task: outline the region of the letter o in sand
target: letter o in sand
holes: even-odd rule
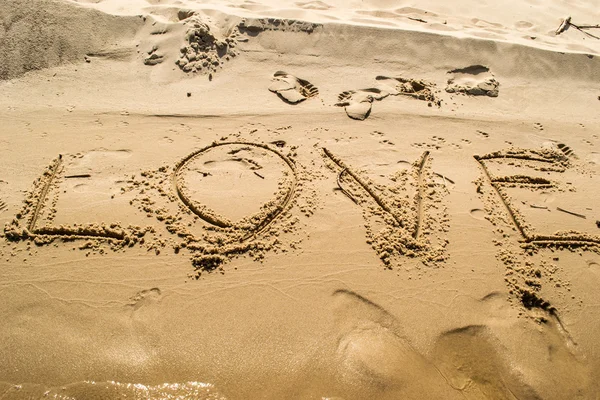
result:
[[[248,231],[247,238],[264,230],[288,207],[296,189],[297,175],[294,163],[286,156],[265,144],[245,142],[223,142],[213,144],[192,153],[184,158],[176,165],[173,176],[174,189],[181,201],[195,214],[207,223],[216,227],[241,229]]]

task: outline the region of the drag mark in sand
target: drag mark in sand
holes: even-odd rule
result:
[[[269,226],[281,213],[287,209],[290,202],[294,195],[297,183],[297,174],[295,165],[290,159],[278,151],[264,144],[238,141],[239,142],[231,142],[215,143],[194,152],[182,159],[175,167],[172,178],[174,191],[176,192],[180,200],[196,215],[206,222],[217,227],[224,228],[235,228],[244,229],[243,227],[219,215],[204,205],[198,204],[188,197],[185,192],[184,186],[181,181],[181,174],[188,164],[198,157],[215,148],[225,146],[233,146],[238,145],[258,148],[266,150],[280,158],[290,168],[292,175],[289,184],[279,202],[276,199],[259,221],[255,223],[249,234],[244,237],[244,241],[251,236],[258,234]],[[262,175],[258,175],[263,179]]]
[[[31,232],[35,232],[35,226],[40,213],[42,207],[46,200],[47,195],[50,188],[56,176],[60,166],[62,165],[62,155],[60,155],[54,162],[50,169],[50,170],[42,184],[42,188],[38,198],[37,203],[31,217],[28,227]]]
[[[542,235],[531,230],[513,205],[508,195],[504,192],[503,187],[516,187],[537,189],[544,188],[555,188],[556,184],[548,179],[534,176],[520,175],[501,176],[493,177],[486,163],[496,160],[519,160],[529,162],[538,162],[551,165],[539,170],[544,171],[564,172],[569,164],[566,158],[570,155],[563,152],[527,150],[512,149],[507,151],[494,152],[483,156],[474,156],[485,176],[504,206],[511,221],[522,237],[524,243],[540,246],[568,246],[572,247],[585,246],[600,246],[600,238],[594,235],[571,231],[565,234]],[[556,207],[558,210],[585,219],[584,215]],[[531,208],[548,209],[535,205]]]
[[[416,227],[413,233],[413,238],[418,240],[421,232],[421,225],[423,217],[424,192],[424,188],[423,169],[426,161],[430,154],[430,151],[425,151],[423,154],[419,163],[418,174],[418,187],[417,198],[418,210],[416,223]]]
[[[504,198],[499,189],[492,178],[488,169],[483,161],[484,159],[477,156],[474,156],[475,159],[479,164],[487,179],[501,200],[511,220],[514,225],[519,231],[521,235],[522,235],[525,239],[526,235],[519,223],[518,223],[516,218],[512,209]]]
[[[155,170],[141,172],[139,178],[133,177],[125,191],[134,192],[131,204],[148,217],[156,219],[171,235],[164,239],[157,238],[162,247],[171,247],[176,254],[184,253],[189,255],[195,271],[188,276],[193,279],[199,279],[203,273],[225,273],[224,264],[239,256],[248,256],[257,261],[263,260],[267,252],[287,251],[296,248],[302,239],[297,238],[297,226],[301,219],[290,211],[295,208],[307,217],[311,216],[316,196],[310,186],[311,176],[297,160],[296,147],[291,146],[285,155],[279,149],[285,147],[284,141],[259,142],[240,139],[238,134],[233,134],[234,140],[223,138],[189,154],[172,166],[165,165]]]
[[[126,245],[133,245],[143,234],[141,229],[137,227],[128,227],[128,232],[117,223],[107,224],[102,223],[98,224],[89,223],[54,226],[49,225],[54,219],[56,212],[56,202],[58,194],[57,190],[61,176],[64,172],[64,164],[65,158],[62,154],[58,156],[36,182],[34,188],[27,197],[23,209],[18,213],[11,223],[7,224],[4,229],[7,239],[15,241],[31,239],[38,245],[48,244],[56,239],[71,240],[108,240],[114,249],[120,248]],[[43,213],[47,213],[45,226],[38,226]],[[49,197],[52,190],[57,191],[54,200],[50,201]],[[83,248],[97,247],[98,246],[88,243]],[[21,226],[21,220],[26,220],[25,226]]]
[[[405,227],[405,222],[400,215],[394,212],[387,202],[372,189],[372,185],[367,182],[357,174],[350,169],[345,163],[326,148],[323,148],[324,154],[342,169],[338,176],[337,182],[341,191],[354,202],[357,203],[356,199],[345,189],[342,186],[340,181],[343,174],[346,173],[352,177],[373,199],[382,209],[393,217],[400,227]],[[425,183],[423,177],[423,168],[431,152],[427,151],[422,155],[418,165],[418,175],[416,203],[417,213],[415,226],[412,232],[413,239],[417,239],[420,235],[424,209],[424,196],[423,192]]]
[[[427,150],[408,170],[395,171],[389,178],[390,186],[381,186],[355,171],[330,150],[323,147],[324,160],[331,161],[330,168],[337,172],[337,187],[343,194],[363,209],[363,216],[366,220],[367,241],[378,254],[383,263],[390,269],[398,256],[418,257],[425,265],[436,265],[446,259],[445,249],[449,241],[438,235],[447,229],[447,211],[442,202],[442,197],[447,191],[446,184],[433,180],[434,175],[430,167],[430,154]],[[345,177],[349,177],[343,183]]]
[[[341,181],[342,181],[343,174],[347,171],[347,168],[343,168],[337,176],[337,183],[339,190],[343,193],[351,200],[356,204],[358,204],[357,200],[344,188]]]
[[[402,219],[402,217],[393,212],[390,207],[386,204],[385,200],[372,190],[371,185],[346,166],[344,162],[334,155],[327,149],[323,148],[324,153],[330,159],[337,165],[348,173],[375,201],[382,209],[393,217],[400,227],[404,227],[404,222]]]

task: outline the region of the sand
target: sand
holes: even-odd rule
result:
[[[597,399],[600,395],[600,211],[597,200],[600,193],[600,50],[599,29],[579,30],[572,26],[555,35],[564,18],[577,25],[600,23],[597,5],[556,0],[501,3],[429,0],[417,3],[384,1],[220,1],[80,0],[7,0],[0,3],[0,297],[0,398],[115,399],[125,398],[266,399],[514,399]]]

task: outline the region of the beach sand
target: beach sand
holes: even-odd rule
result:
[[[4,0],[0,5],[0,197],[0,398],[99,398],[296,399],[597,399],[600,395],[600,179],[600,39],[600,29],[556,31],[566,16],[576,25],[600,24],[600,12],[594,2],[538,1],[395,2],[387,0],[255,1],[89,0]]]

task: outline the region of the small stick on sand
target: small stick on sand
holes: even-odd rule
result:
[[[558,35],[565,31],[569,27],[571,19],[571,16],[568,16],[563,20],[561,24],[558,28],[555,33],[555,35]]]
[[[578,25],[571,22],[571,17],[569,16],[564,19],[558,29],[556,30],[555,35],[558,35],[567,30],[571,26],[585,34],[591,37],[596,39],[600,39],[600,37],[593,35],[588,32],[584,31],[584,29],[600,29],[600,25]]]
[[[589,33],[589,32],[584,31],[582,27],[571,23],[571,25],[583,33],[593,38],[598,39],[600,40],[600,37],[598,37]]]
[[[64,177],[66,178],[88,178],[92,176],[89,174],[76,174],[74,175],[68,175]]]
[[[548,207],[547,206],[543,206],[532,204],[530,204],[531,209],[532,208],[539,209],[548,209]]]
[[[357,200],[346,190],[344,188],[341,183],[341,178],[344,172],[346,172],[347,168],[345,168],[341,170],[337,177],[337,183],[339,190],[340,190],[349,198],[356,204],[358,204]]]
[[[427,21],[423,20],[423,19],[411,17],[407,17],[408,19],[419,22],[423,23],[427,23]]]
[[[265,179],[264,176],[263,176],[257,172],[255,171],[253,171],[255,175],[256,175],[262,179]]]
[[[571,215],[576,216],[580,218],[586,219],[586,217],[585,215],[570,211],[563,209],[559,207],[557,207],[557,210],[563,212],[567,213]]]
[[[445,180],[446,180],[452,184],[455,184],[455,182],[449,178],[439,173],[434,172],[434,176],[435,175],[444,179]]]

